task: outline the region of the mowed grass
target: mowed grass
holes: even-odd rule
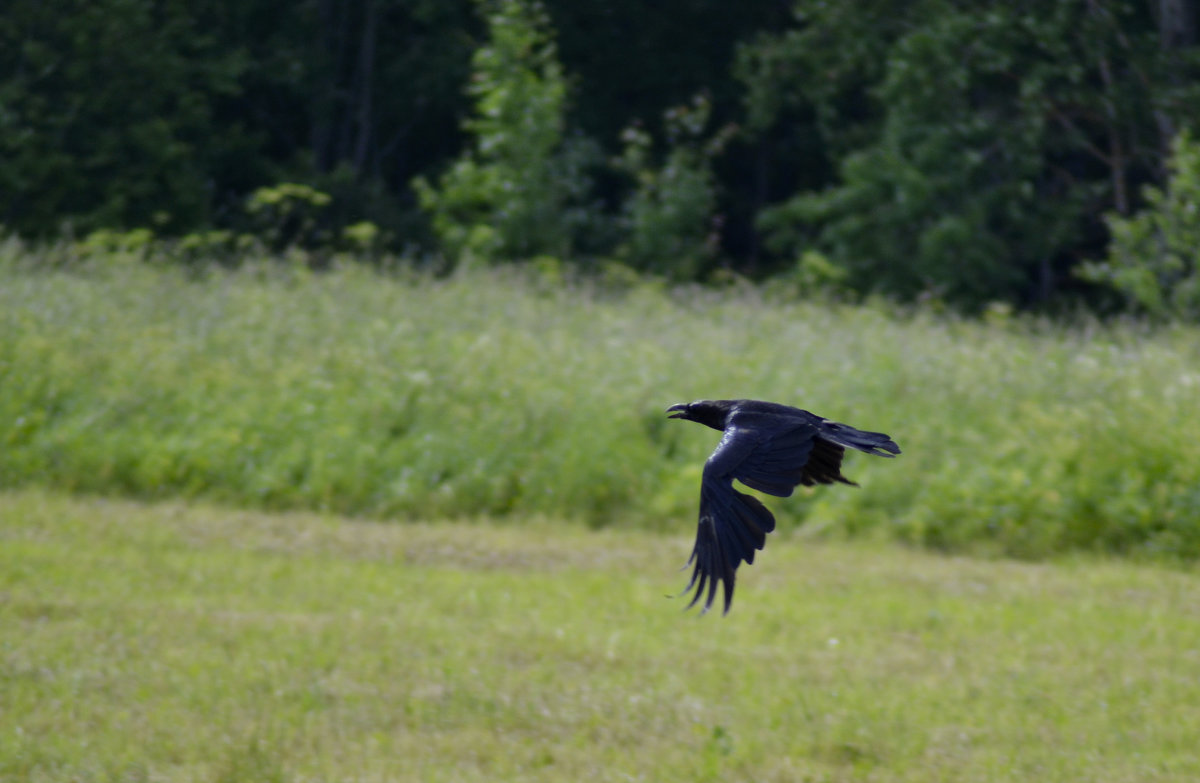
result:
[[[945,781],[1183,781],[1200,779],[1200,576],[1180,570],[1084,558],[1041,564],[962,559],[871,545],[805,541],[783,530],[744,571],[730,616],[682,614],[683,600],[663,597],[681,588],[689,536],[523,520],[521,525],[374,522],[305,513],[269,514],[171,503],[146,505],[26,491],[0,494],[0,779],[7,781],[562,781],[566,780]]]

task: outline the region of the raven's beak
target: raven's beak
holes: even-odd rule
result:
[[[668,417],[674,419],[677,418],[687,418],[687,412],[689,407],[689,403],[681,403],[670,406],[667,410],[667,412],[678,411]]]

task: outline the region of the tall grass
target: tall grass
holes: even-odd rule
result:
[[[979,321],[869,307],[773,301],[768,291],[747,287],[719,291],[641,286],[619,293],[514,270],[474,271],[439,280],[406,273],[379,274],[353,264],[322,275],[283,263],[198,272],[100,254],[60,270],[10,243],[0,255],[0,486],[32,485],[140,496],[195,496],[263,508],[310,508],[400,518],[548,516],[686,530],[694,521],[700,471],[717,433],[664,418],[667,404],[699,398],[746,396],[779,400],[894,437],[905,451],[897,461],[851,455],[845,470],[862,488],[835,487],[770,502],[787,530],[802,518],[813,531],[892,537],[938,547],[1035,557],[1076,548],[1179,557],[1200,556],[1200,329],[1179,326],[1151,331],[1137,324],[1062,326],[1018,319]]]

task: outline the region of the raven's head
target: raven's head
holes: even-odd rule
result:
[[[700,400],[689,403],[683,403],[670,406],[666,411],[672,414],[668,417],[682,419],[697,422],[718,430],[724,430],[726,418],[735,401],[729,400]]]

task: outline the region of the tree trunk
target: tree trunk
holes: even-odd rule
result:
[[[1193,0],[1158,0],[1158,21],[1162,48],[1167,49],[1183,48],[1192,45],[1196,42],[1196,11]]]
[[[1195,0],[1157,0],[1158,22],[1161,48],[1167,52],[1192,46],[1196,43],[1196,15]],[[1159,133],[1160,178],[1165,182],[1168,175],[1166,168],[1170,155],[1171,144],[1176,132],[1175,124],[1163,110],[1157,108],[1154,113]],[[1169,83],[1174,87],[1180,84],[1177,61],[1171,63],[1171,72],[1168,76]],[[1168,55],[1168,60],[1174,59]]]
[[[319,0],[317,12],[318,25],[316,47],[320,61],[316,92],[313,103],[314,111],[311,135],[313,163],[317,171],[326,172],[333,167],[335,160],[335,146],[334,129],[337,123],[337,95],[338,81],[337,34],[338,0]]]
[[[369,178],[370,174],[367,170],[374,133],[373,119],[373,82],[377,36],[377,12],[375,0],[364,0],[364,9],[360,51],[358,61],[358,72],[355,82],[355,106],[357,136],[354,150],[353,163],[356,176],[360,181]]]

